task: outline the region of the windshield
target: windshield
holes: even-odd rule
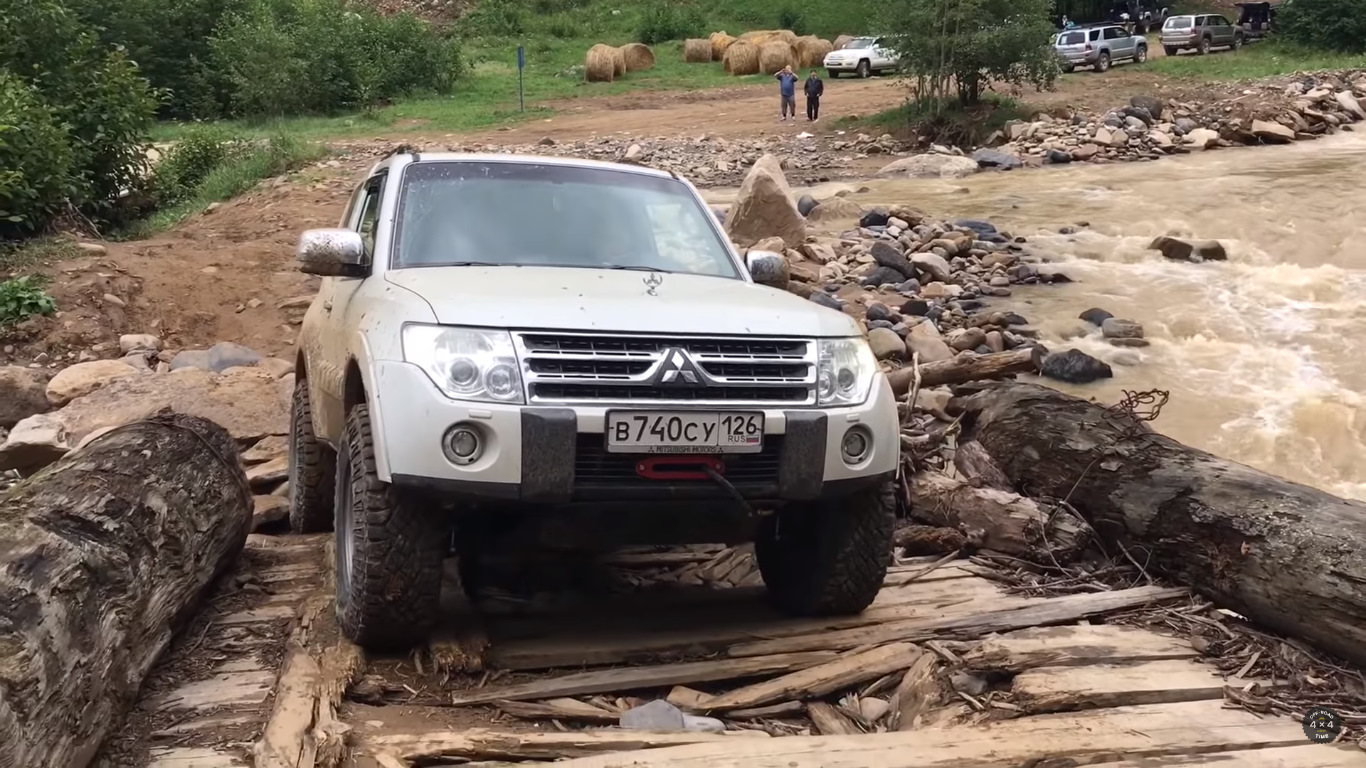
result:
[[[1058,40],[1058,44],[1063,45],[1078,45],[1085,42],[1085,32],[1067,32],[1059,36]]]
[[[1170,29],[1179,29],[1190,28],[1192,25],[1192,19],[1188,17],[1176,17],[1167,20],[1165,24],[1165,28]]]
[[[844,49],[850,50],[865,49],[872,48],[875,43],[875,39],[871,37],[856,38],[845,44]]]
[[[444,266],[540,266],[635,269],[736,278],[740,276],[728,250],[712,225],[712,215],[681,181],[627,171],[523,162],[424,162],[407,167],[400,196],[391,269]]]

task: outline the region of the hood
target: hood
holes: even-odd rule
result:
[[[736,279],[643,271],[542,267],[431,267],[386,272],[385,279],[422,297],[430,304],[440,324],[521,329],[538,329],[691,334],[743,334],[812,337],[859,336],[858,326],[849,316],[780,290]],[[644,280],[655,273],[661,278],[652,296]]]

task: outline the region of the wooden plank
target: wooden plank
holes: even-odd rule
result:
[[[808,714],[821,735],[859,735],[863,733],[852,721],[835,707],[825,702],[811,702],[807,707]]]
[[[435,731],[419,733],[389,733],[364,735],[356,738],[355,753],[372,755],[388,753],[407,761],[425,761],[458,759],[473,760],[552,760],[564,757],[576,757],[605,752],[649,750],[682,745],[713,744],[722,748],[748,741],[769,741],[768,734],[757,731],[734,732],[738,737],[726,734],[693,732],[657,733],[628,730],[604,729],[538,733],[519,733],[473,728],[460,731]]]
[[[1109,662],[1127,662],[1199,658],[1199,654],[1188,641],[1161,635],[1147,629],[1118,625],[1081,625],[1028,628],[985,639],[961,655],[964,665],[971,670],[1016,672],[1040,666],[1070,666]]]
[[[697,712],[702,711],[701,703],[711,697],[707,694],[685,686],[675,686],[669,693],[665,700],[682,710],[688,712]]]
[[[177,709],[209,709],[227,706],[249,706],[262,704],[268,699],[274,687],[276,679],[275,673],[267,670],[241,672],[226,672],[207,679],[186,684],[166,694],[155,703],[158,710]]]
[[[1040,667],[1022,672],[1013,679],[1012,688],[1015,703],[1030,713],[1064,712],[1090,708],[1214,699],[1222,699],[1226,681],[1211,668],[1196,661],[1176,659],[1124,664],[1100,664],[1084,666]],[[1233,681],[1239,686],[1253,681]]]
[[[627,691],[784,673],[818,665],[835,659],[836,655],[830,651],[776,656],[720,660],[613,669],[579,673],[527,683],[457,692],[451,697],[454,705],[467,705],[505,700],[510,701],[545,699],[598,693]]]
[[[870,644],[950,638],[967,639],[987,634],[1031,627],[1074,622],[1083,618],[1188,597],[1190,593],[1183,588],[1145,586],[1131,589],[1067,595],[1021,605],[1008,597],[978,603],[974,612],[894,621],[869,627],[760,641],[734,646],[729,651],[732,656],[767,655],[821,649],[841,650]]]
[[[1366,751],[1351,745],[1304,744],[1297,746],[1188,755],[1178,755],[1142,758],[1095,764],[1090,768],[1366,768]]]
[[[737,720],[759,719],[789,716],[799,714],[806,709],[805,705],[798,701],[791,701],[778,704],[749,709],[738,709],[726,713],[726,719]]]
[[[150,752],[150,759],[146,768],[248,768],[249,764],[246,760],[234,754],[210,748],[168,747],[170,748],[153,748]]]
[[[596,611],[585,628],[568,628],[538,623],[535,637],[516,639],[495,636],[487,661],[492,667],[523,671],[555,668],[628,663],[720,652],[735,644],[762,638],[779,638],[871,626],[880,623],[916,619],[935,619],[981,612],[987,604],[998,611],[1044,603],[1048,600],[1004,595],[994,583],[979,577],[925,583],[915,582],[878,596],[882,602],[856,616],[804,619],[785,618],[766,606],[757,592],[743,602],[722,593],[716,600],[691,604],[685,609],[671,604],[669,619],[676,626],[652,632],[649,605],[599,618]],[[490,624],[491,635],[504,628]],[[742,592],[736,588],[717,592]]]
[[[892,730],[910,731],[921,726],[923,717],[939,702],[941,691],[936,675],[938,658],[933,653],[924,653],[906,671],[893,695],[890,703],[892,713],[889,725]]]
[[[701,704],[706,711],[713,711],[752,708],[786,700],[802,700],[824,696],[882,676],[909,668],[925,652],[911,644],[897,643],[872,649],[863,653],[848,655],[831,662],[796,671],[786,675],[708,698]]]
[[[564,698],[541,702],[526,702],[504,701],[496,702],[495,706],[504,713],[523,719],[544,720],[560,720],[568,722],[583,722],[604,725],[614,725],[618,723],[619,715],[577,700]]]
[[[1122,754],[1129,758],[1302,745],[1305,739],[1301,724],[1288,718],[1263,718],[1239,709],[1225,708],[1217,700],[1158,705],[1149,705],[1015,719],[974,726],[958,726],[855,736],[791,737],[760,742],[734,741],[655,750],[617,753],[558,762],[557,768],[622,768],[647,764],[653,768],[1017,768],[1044,760],[1074,758],[1080,765]]]

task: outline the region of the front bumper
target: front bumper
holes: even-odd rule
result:
[[[444,397],[419,368],[404,362],[377,363],[372,410],[376,441],[377,468],[380,479],[399,485],[470,498],[552,504],[601,501],[696,500],[733,498],[728,488],[707,479],[651,480],[636,474],[637,455],[607,453],[604,447],[605,406],[544,407],[458,402]],[[851,492],[894,475],[900,459],[899,427],[895,400],[885,376],[878,377],[869,400],[859,407],[824,409],[735,408],[765,412],[765,439],[762,453],[722,455],[726,478],[745,499],[778,501],[822,498]],[[442,448],[443,435],[455,423],[475,424],[484,437],[484,451],[475,462],[463,466],[449,461]],[[850,466],[842,459],[841,446],[846,430],[861,424],[872,434],[871,449],[860,463]],[[667,406],[642,405],[643,410],[672,410]]]

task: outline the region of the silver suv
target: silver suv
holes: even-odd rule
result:
[[[1214,14],[1172,16],[1166,20],[1160,34],[1160,41],[1167,56],[1174,56],[1183,50],[1195,49],[1201,55],[1208,54],[1212,48],[1220,47],[1238,50],[1244,42],[1244,32],[1222,15]]]
[[[1123,61],[1146,62],[1148,48],[1146,38],[1130,34],[1125,27],[1117,25],[1100,25],[1095,27],[1067,30],[1059,33],[1054,44],[1055,50],[1062,60],[1063,69],[1069,73],[1078,67],[1092,67],[1098,72],[1106,72],[1113,63]]]

